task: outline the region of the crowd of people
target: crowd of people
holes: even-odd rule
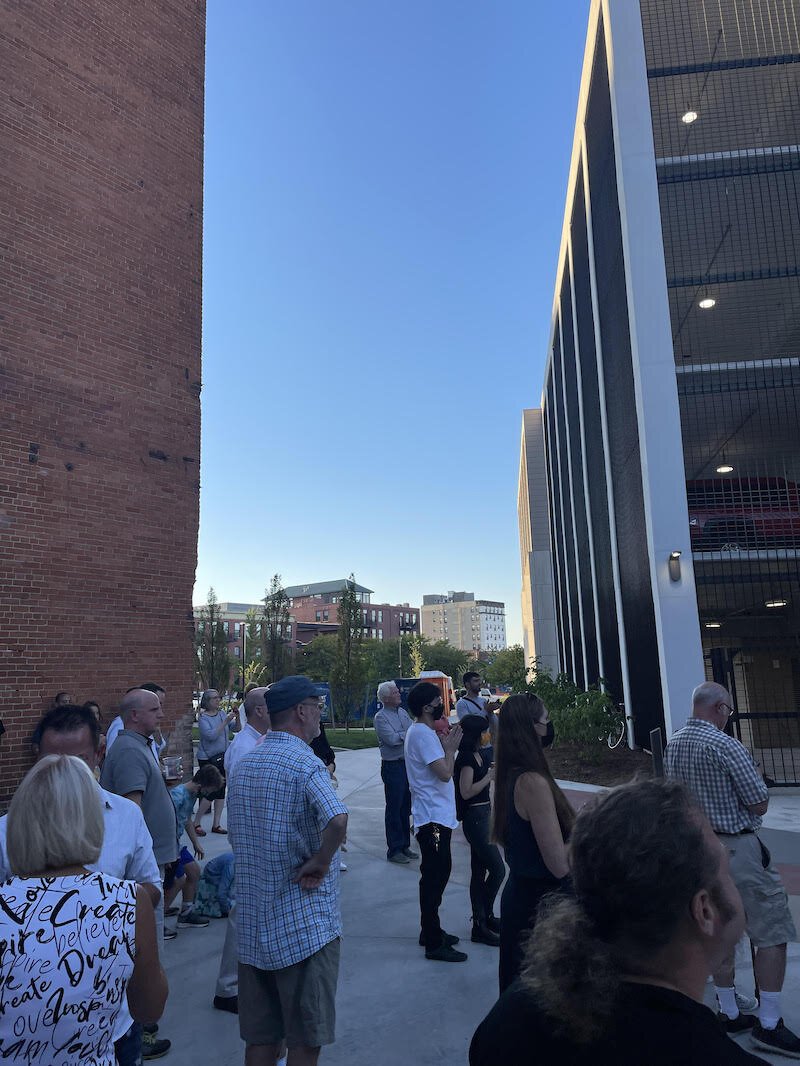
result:
[[[381,684],[376,725],[384,789],[386,861],[404,867],[419,859],[419,943],[430,962],[467,963],[456,934],[443,930],[439,912],[452,867],[451,837],[459,822],[470,849],[471,941],[497,948],[498,998],[472,1038],[470,1066],[511,1066],[536,1063],[696,1064],[764,1062],[727,1037],[747,1032],[754,1046],[800,1059],[800,1040],[783,1023],[781,1005],[787,942],[797,939],[785,891],[758,831],[768,803],[768,791],[748,751],[724,730],[732,707],[724,687],[704,682],[694,692],[691,719],[666,745],[666,781],[646,780],[615,789],[576,813],[549,771],[546,752],[555,735],[545,704],[530,692],[512,695],[498,708],[480,695],[480,677],[467,674],[453,727],[440,729],[446,710],[439,686],[420,680],[403,700],[395,682]],[[333,1043],[342,928],[338,889],[349,814],[336,789],[335,755],[323,732],[324,697],[311,680],[295,674],[267,687],[249,686],[239,711],[221,711],[219,693],[208,689],[200,700],[198,770],[171,781],[162,726],[167,692],[150,682],[126,692],[104,737],[97,704],[76,705],[62,692],[31,737],[36,759],[0,822],[0,1061],[133,1066],[168,1053],[171,1043],[157,1031],[169,990],[161,961],[165,941],[216,918],[228,920],[213,1006],[237,1015],[247,1066],[274,1066],[288,1053],[288,1066],[315,1066],[322,1047]],[[746,929],[754,948],[758,998],[750,1003],[735,984],[734,949]],[[231,847],[202,866],[203,817],[211,811],[211,831],[228,837]],[[713,974],[718,1012],[703,1006],[707,978]]]

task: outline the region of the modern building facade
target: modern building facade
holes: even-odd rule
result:
[[[445,640],[455,648],[473,653],[477,656],[506,648],[505,605],[498,601],[476,600],[473,592],[459,592],[449,591],[447,595],[435,594],[424,596],[421,612],[421,633],[433,641]]]
[[[582,685],[601,679],[632,716],[636,741],[645,745],[650,727],[677,728],[688,714],[691,689],[706,676],[729,686],[739,712],[736,726],[775,780],[796,780],[800,697],[800,435],[800,211],[800,11],[783,0],[594,0],[591,9],[553,307],[552,330],[541,409],[560,666]]]
[[[200,440],[202,236],[205,0],[143,1],[95,0],[88,4],[4,3],[0,41],[0,436],[0,722],[0,806],[33,760],[28,737],[59,689],[81,702],[95,698],[109,721],[123,692],[136,683],[155,680],[168,690],[166,711],[174,749],[189,751],[193,669],[192,591],[197,558]]]

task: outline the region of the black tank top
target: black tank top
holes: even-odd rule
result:
[[[471,753],[467,752],[458,754],[454,768],[456,800],[456,812],[458,820],[463,820],[464,812],[467,808],[479,804],[489,803],[490,799],[490,785],[488,780],[484,789],[468,799],[463,799],[460,788],[461,771],[466,767],[471,767],[474,773],[473,782],[477,783],[487,777],[492,761],[479,751]]]
[[[504,848],[506,863],[514,876],[550,881],[556,886],[561,882],[554,877],[546,865],[542,856],[531,825],[518,814],[514,801],[514,789],[520,774],[516,773],[509,782],[508,805],[508,822],[506,838],[507,842]]]

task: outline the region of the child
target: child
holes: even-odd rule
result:
[[[198,885],[194,906],[194,912],[205,917],[223,918],[228,916],[234,896],[233,888],[234,874],[234,856],[232,851],[227,851],[206,863]]]
[[[164,904],[166,913],[178,893],[182,892],[183,901],[178,916],[177,928],[206,927],[209,920],[193,912],[196,889],[200,876],[200,867],[186,847],[182,847],[177,863],[168,866],[164,884]],[[189,782],[170,789],[170,794],[175,807],[178,842],[185,830],[192,844],[195,857],[203,859],[203,851],[199,844],[192,817],[193,810],[198,796],[216,792],[222,785],[221,773],[212,765],[206,765],[201,768]],[[166,938],[172,939],[165,930]]]

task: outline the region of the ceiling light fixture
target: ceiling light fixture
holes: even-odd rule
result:
[[[697,112],[693,110],[688,110],[680,117],[683,124],[689,125],[695,122],[699,117]]]
[[[727,460],[724,449],[723,448],[720,465],[716,467],[716,472],[720,474],[725,474],[732,473],[734,469],[732,465]]]
[[[765,607],[771,609],[782,608],[787,606],[788,602],[786,599],[773,599],[765,602]]]
[[[712,297],[708,296],[701,299],[698,304],[699,307],[704,310],[712,309],[716,304],[716,299]]]

